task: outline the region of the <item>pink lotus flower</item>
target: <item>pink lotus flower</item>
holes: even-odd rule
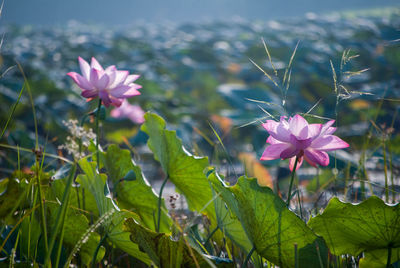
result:
[[[110,115],[115,118],[127,118],[131,120],[133,122],[137,124],[141,124],[145,122],[144,115],[145,113],[140,106],[136,105],[132,105],[126,100],[124,100],[121,106],[112,110],[111,111]]]
[[[82,75],[74,72],[66,74],[71,77],[78,86],[83,90],[81,94],[83,97],[88,98],[88,102],[94,98],[99,97],[105,106],[109,107],[110,104],[114,106],[119,107],[124,99],[138,95],[141,93],[137,90],[142,87],[132,82],[139,78],[139,75],[129,75],[129,71],[117,70],[114,65],[108,67],[104,70],[103,68],[93,56],[90,65],[80,57],[78,58]]]
[[[289,165],[290,170],[293,171],[296,157],[298,158],[297,170],[302,164],[303,158],[311,165],[316,167],[316,165],[327,166],[329,163],[329,157],[326,151],[330,151],[345,148],[349,146],[348,144],[336,136],[332,135],[337,128],[331,127],[335,121],[332,120],[324,124],[309,124],[301,115],[296,115],[286,120],[287,116],[282,116],[279,123],[273,120],[268,120],[262,125],[270,134],[266,142],[270,144],[265,150],[260,160],[286,159],[290,158]]]

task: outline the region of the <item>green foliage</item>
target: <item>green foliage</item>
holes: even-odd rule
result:
[[[132,211],[139,215],[143,224],[148,228],[155,230],[154,222],[154,217],[158,208],[158,197],[154,192],[142,173],[140,168],[133,162],[129,150],[122,150],[116,145],[111,145],[107,148],[107,152],[101,154],[105,166],[107,170],[109,180],[113,185],[113,195],[118,201],[118,207]],[[160,227],[160,231],[165,232],[169,232],[171,221],[168,215],[162,216],[162,221]],[[133,171],[136,179],[134,180],[128,180],[124,179]],[[162,205],[162,209],[167,210],[163,201]]]
[[[22,254],[24,258],[28,260],[35,254],[35,250],[38,246],[39,240],[41,233],[40,226],[38,221],[34,216],[30,216],[23,219],[21,223],[19,232],[20,234],[20,241],[19,239],[20,249]]]
[[[89,221],[80,211],[72,209],[68,209],[66,215],[64,225],[64,230],[65,234],[63,240],[63,244],[71,249],[73,249],[76,245],[82,238],[84,234],[89,227]],[[83,264],[86,265],[90,264],[93,255],[100,240],[100,235],[95,232],[90,234],[88,239],[83,242],[79,252]],[[50,226],[54,226],[56,222],[56,213],[59,206],[52,203],[47,204],[49,219]],[[99,252],[96,259],[98,262],[102,259],[105,253],[105,249],[102,247]]]
[[[133,208],[138,209],[138,215],[128,211],[120,211],[107,191],[108,187],[105,174],[98,174],[96,170],[96,164],[93,162],[89,162],[85,157],[79,161],[80,166],[85,173],[78,176],[77,180],[82,186],[86,190],[86,194],[85,198],[95,200],[100,216],[104,215],[114,209],[118,210],[112,214],[112,218],[101,224],[105,227],[107,236],[115,246],[123,250],[132,256],[146,263],[150,262],[147,256],[141,252],[136,244],[129,242],[129,233],[122,229],[123,220],[128,216],[140,220],[149,220],[148,209],[144,209],[146,201],[142,200],[143,196],[153,198],[154,194],[149,196],[149,192],[143,180],[141,181],[142,185],[137,181],[127,181],[127,183],[137,183],[137,187],[132,189],[132,185],[128,185],[127,189],[121,190],[121,203],[126,205],[131,209]],[[118,166],[110,166],[109,157],[118,151],[119,147],[113,147],[106,152],[111,155],[103,154],[102,155],[109,170],[111,178],[117,178],[127,173],[126,168],[130,168],[126,161],[124,160],[124,156],[127,156],[126,152],[122,152],[122,158],[117,159]],[[139,199],[145,203],[138,207],[138,199],[133,198],[129,198],[129,194],[135,195],[139,195]],[[134,168],[135,172],[140,173],[140,170]],[[137,191],[143,189],[143,193]]]
[[[155,159],[160,163],[169,180],[176,186],[177,190],[184,194],[187,200],[190,209],[195,210],[199,212],[203,212],[215,220],[215,210],[212,200],[212,193],[211,188],[203,172],[208,165],[208,159],[203,157],[196,157],[189,154],[184,148],[180,139],[177,138],[175,131],[166,130],[166,124],[164,120],[156,114],[150,113],[146,113],[145,118],[146,122],[143,124],[142,129],[149,136],[148,145],[154,154]]]
[[[34,176],[36,176],[33,171],[26,172],[16,171],[9,177],[1,181],[2,194],[0,196],[0,218],[5,219],[8,224],[13,224],[16,218],[15,215],[10,215],[18,209],[26,209],[30,208],[30,203],[28,197],[32,197],[32,193],[29,192],[34,181]],[[47,186],[49,181],[49,174],[41,171],[40,170],[41,182],[43,189],[47,190]]]
[[[96,201],[93,195],[89,193],[84,193],[81,187],[76,187],[70,192],[69,202],[69,206],[73,208],[82,208],[87,215],[90,214],[98,218],[99,214],[97,207]],[[62,200],[62,197],[65,190],[66,184],[66,179],[58,179],[51,183],[51,190],[52,196],[48,197],[54,200]]]
[[[330,169],[324,169],[326,170],[321,170],[317,171],[321,174],[316,175],[309,183],[306,187],[307,191],[311,192],[311,193],[319,191],[322,189],[326,188],[328,186],[336,180],[337,184],[341,178],[339,176],[335,176]]]
[[[131,234],[131,240],[134,242],[139,244],[141,248],[145,251],[156,265],[160,267],[209,267],[205,259],[194,249],[189,246],[182,236],[178,241],[173,241],[170,237],[163,233],[156,233],[136,223],[132,219],[128,219],[125,223],[125,227]]]
[[[213,184],[232,211],[237,216],[250,240],[251,240],[257,252],[266,259],[282,267],[294,267],[296,262],[295,255],[295,245],[297,245],[298,251],[298,263],[299,267],[317,267],[321,264],[325,266],[327,255],[327,249],[322,239],[318,238],[307,226],[301,219],[287,208],[285,202],[273,193],[271,189],[267,187],[260,187],[255,178],[249,179],[245,177],[240,177],[236,185],[231,187],[224,186],[220,180],[213,179]]]
[[[366,252],[365,253],[364,258],[361,258],[359,267],[362,268],[377,268],[386,267],[388,258],[388,249],[376,249],[378,250],[374,250]],[[391,259],[390,264],[398,263],[396,267],[395,265],[393,266],[397,268],[400,262],[400,248],[395,248],[397,249],[392,249],[391,255]]]
[[[392,206],[386,205],[379,197],[373,196],[361,203],[356,205],[349,203],[343,203],[336,197],[331,200],[322,214],[312,218],[309,222],[309,226],[319,235],[323,236],[331,252],[336,255],[349,254],[357,256],[363,252],[367,253],[364,264],[378,255],[379,250],[391,248],[393,252],[397,252],[400,247],[400,204]],[[385,264],[384,254],[382,254],[382,260]],[[393,258],[397,254],[392,254]]]
[[[4,218],[9,215],[10,212],[14,209],[15,205],[15,201],[12,197],[20,196],[24,191],[24,186],[25,186],[23,182],[19,182],[13,178],[9,179],[7,178],[1,181],[2,193],[3,193],[0,197],[0,218]],[[26,201],[24,204],[27,205]]]
[[[108,187],[106,183],[107,176],[104,174],[98,174],[96,170],[96,163],[87,161],[87,158],[83,158],[79,161],[79,165],[85,174],[80,174],[77,178],[77,182],[80,183],[85,190],[87,195],[93,195],[96,202],[100,217],[105,214],[114,208],[115,208],[115,204],[111,198],[106,196],[105,191]]]
[[[123,142],[125,138],[130,137],[131,137],[137,134],[138,130],[137,128],[130,128],[132,129],[126,128],[119,128],[116,130],[114,129],[107,133],[106,137],[108,138],[106,139],[112,142],[118,143],[118,144]]]
[[[252,247],[252,243],[247,236],[237,216],[230,210],[226,207],[223,199],[219,195],[214,197],[214,203],[216,211],[216,215],[218,226],[226,236],[234,242],[238,246],[247,253],[251,251]],[[209,180],[215,182],[219,180],[217,173],[214,172],[208,176]],[[213,192],[220,192],[223,186],[219,184],[213,185]]]
[[[138,244],[134,243],[130,240],[130,233],[124,229],[124,221],[128,218],[132,218],[139,221],[140,217],[132,212],[126,211],[119,211],[114,213],[112,221],[112,226],[109,230],[107,236],[112,243],[118,248],[122,250],[135,258],[136,258],[149,265],[151,264],[151,260],[149,256],[144,252],[140,250]]]
[[[61,248],[54,247],[51,257],[53,265],[55,249],[63,251],[60,264],[65,263],[65,254],[69,254],[68,262],[76,255],[73,263],[89,266],[94,259],[95,264],[101,261],[110,248],[117,248],[147,265],[155,264],[161,267],[210,267],[213,261],[227,265],[232,261],[218,255],[229,247],[229,256],[239,261],[237,254],[248,257],[256,267],[263,267],[263,258],[281,267],[314,267],[327,266],[328,246],[331,253],[337,256],[345,254],[357,256],[364,252],[364,257],[360,259],[360,267],[385,267],[390,251],[391,263],[399,262],[400,250],[399,205],[388,206],[379,197],[372,197],[358,205],[342,203],[337,198],[333,198],[323,213],[310,220],[308,225],[287,207],[284,201],[269,188],[260,186],[254,178],[240,177],[236,185],[228,187],[222,178],[208,164],[208,159],[190,155],[184,148],[175,131],[167,130],[165,120],[154,114],[147,112],[142,130],[149,136],[148,145],[170,180],[186,197],[190,209],[207,215],[211,222],[211,228],[220,231],[208,233],[209,237],[205,239],[204,224],[191,222],[181,226],[175,226],[171,236],[172,220],[166,211],[166,205],[153,190],[145,178],[140,168],[132,159],[130,151],[121,149],[116,145],[109,145],[106,152],[100,152],[100,169],[102,173],[98,171],[96,154],[78,161],[82,173],[75,180],[80,184],[72,189],[68,197],[68,207],[62,229],[54,234],[55,226],[59,219],[60,202],[68,186],[66,177],[71,166],[63,166],[50,181],[53,172],[40,171],[40,184],[45,198],[46,224],[50,237],[63,238]],[[9,244],[17,245],[23,261],[42,264],[44,244],[41,240],[43,231],[38,209],[38,190],[34,172],[18,172],[0,182],[0,216],[4,219],[12,214],[5,222],[20,225],[13,229],[14,234],[7,237]],[[320,177],[319,185],[330,182],[330,172],[324,171]],[[155,232],[159,205],[163,214],[160,225],[160,232]],[[320,189],[313,181],[309,186],[309,191]],[[191,226],[196,226],[196,232],[186,232]],[[181,223],[174,214],[175,224]],[[15,202],[13,196],[19,196],[19,201]],[[203,251],[216,256],[205,256]],[[10,245],[5,252],[11,254]],[[90,149],[95,152],[93,143]]]

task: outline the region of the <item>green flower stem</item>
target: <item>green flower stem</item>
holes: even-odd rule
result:
[[[99,145],[99,125],[100,109],[102,104],[102,100],[99,97],[99,99],[95,122],[96,124],[96,145],[97,161],[97,165],[99,171],[100,169],[100,162]]]
[[[297,166],[298,162],[298,158],[296,155],[294,167],[291,175],[291,179],[289,187],[288,195],[286,204],[287,204],[288,207],[290,205],[291,197],[291,193],[294,179]]]
[[[391,261],[392,249],[391,245],[389,245],[388,250],[388,255],[386,267],[389,268],[391,267]]]
[[[157,223],[156,232],[159,232],[160,228],[161,218],[161,212],[162,198],[162,194],[165,186],[169,178],[168,175],[167,175],[162,184],[160,189],[158,201],[158,208]]]
[[[253,247],[250,251],[246,257],[246,258],[243,263],[241,267],[242,268],[246,268],[249,260],[250,260],[251,256],[255,250],[255,246],[253,246]]]

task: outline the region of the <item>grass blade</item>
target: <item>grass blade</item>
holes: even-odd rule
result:
[[[210,126],[214,134],[217,138],[223,149],[227,156],[227,158],[232,169],[234,173],[236,178],[238,177],[232,162],[228,152],[222,140],[217,132],[210,122],[209,121],[209,126]]]
[[[0,17],[1,17],[4,5],[5,1],[6,0],[3,0],[0,7]]]
[[[61,205],[57,213],[55,226],[54,227],[52,231],[52,236],[50,240],[50,242],[47,254],[45,258],[45,268],[48,263],[50,259],[51,253],[53,249],[57,236],[58,232],[61,226],[62,230],[63,230],[64,220],[68,209],[69,201],[70,190],[72,186],[72,182],[74,178],[76,170],[76,164],[74,164],[72,168],[68,177],[66,187],[62,198]],[[62,239],[60,239],[58,244],[62,244]],[[58,267],[57,265],[54,267]]]
[[[44,152],[43,151],[43,156],[46,157],[54,158],[68,163],[70,164],[74,163],[72,161],[68,159],[57,155]],[[0,147],[5,148],[12,149],[25,152],[33,153],[31,149],[23,148],[16,146],[14,146],[6,144],[0,144]]]
[[[279,86],[273,78],[265,71],[257,64],[253,61],[254,60],[249,59],[253,65],[254,65],[267,76],[270,81],[273,82],[276,87],[280,88]]]
[[[0,140],[1,140],[11,120],[13,116],[17,106],[20,101],[21,97],[25,87],[25,84],[24,84],[21,89],[16,102],[13,106],[11,110],[11,112],[2,131],[0,135]]]
[[[333,65],[333,63],[330,59],[330,63],[333,77],[334,85],[334,91],[337,96],[338,94],[338,90],[337,79],[337,75],[335,69]]]
[[[28,92],[29,98],[32,108],[32,113],[34,122],[35,132],[35,147],[36,151],[39,147],[38,138],[38,126],[37,122],[35,106],[34,103],[31,89],[25,74],[21,65],[17,61],[17,65],[24,79],[24,86],[25,84]]]
[[[267,46],[265,42],[264,38],[262,38],[262,41],[266,52],[270,63],[274,71],[275,76],[277,76],[278,75],[277,70],[274,65],[272,61],[272,59]]]
[[[289,70],[291,69],[291,66],[293,62],[295,55],[297,51],[298,46],[300,42],[301,41],[298,41],[292,54],[287,67],[285,70],[284,76],[283,79],[282,84],[285,85],[285,84]]]

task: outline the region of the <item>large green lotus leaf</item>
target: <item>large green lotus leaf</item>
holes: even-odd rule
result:
[[[134,212],[140,216],[142,223],[149,228],[155,230],[154,222],[155,224],[154,215],[157,215],[158,205],[158,195],[154,193],[154,192],[141,171],[140,167],[134,164],[129,151],[120,149],[117,145],[110,145],[108,148],[106,153],[102,153],[102,157],[108,174],[109,179],[113,184],[116,189],[114,189],[114,195],[118,202],[118,206]],[[161,219],[160,230],[162,232],[168,232],[171,221],[172,222],[168,215],[164,215]],[[128,174],[135,179],[121,181],[121,179],[125,178]],[[162,205],[162,211],[167,209],[163,200]],[[130,173],[134,171],[134,175]]]
[[[317,237],[307,226],[302,220],[287,208],[285,202],[275,195],[270,188],[259,186],[255,178],[240,177],[236,185],[229,187],[222,185],[222,181],[214,180],[213,183],[214,189],[219,192],[224,200],[230,208],[232,212],[236,214],[249,238],[258,253],[263,257],[281,267],[295,267],[295,244],[297,244],[298,254],[298,261],[299,267],[320,267],[320,260],[324,266],[327,259],[327,249],[322,239]]]
[[[16,215],[10,215],[11,212],[18,208],[30,208],[30,203],[28,199],[28,195],[30,187],[28,187],[29,184],[36,183],[36,178],[33,172],[24,172],[16,171],[11,174],[11,176],[0,181],[0,186],[1,190],[0,195],[0,218],[4,220],[8,224],[14,225],[16,218],[13,217]],[[49,182],[50,177],[49,173],[41,171],[41,179],[42,191],[44,194],[47,193]],[[11,216],[10,219],[6,217]]]
[[[164,120],[156,114],[150,113],[145,113],[145,122],[142,126],[142,130],[149,136],[148,145],[153,152],[156,160],[160,162],[164,171],[179,191],[185,195],[189,206],[192,210],[201,211],[205,205],[209,204],[205,210],[206,214],[215,220],[215,210],[213,202],[209,203],[212,200],[212,195],[211,188],[205,175],[203,172],[208,165],[208,158],[196,157],[189,154],[182,145],[181,140],[176,135],[175,131],[166,130],[166,124]]]
[[[99,216],[98,210],[97,206],[96,201],[93,195],[89,193],[83,193],[82,188],[80,187],[75,187],[71,189],[69,200],[69,206],[73,208],[78,208],[83,209],[83,201],[85,201],[84,209],[88,214],[92,214],[97,217]],[[54,200],[62,200],[66,185],[66,178],[64,179],[57,179],[51,183],[51,187],[46,198]]]
[[[108,232],[108,238],[115,246],[123,251],[149,265],[151,264],[151,260],[148,255],[140,250],[138,245],[130,240],[130,233],[124,229],[124,221],[128,218],[132,218],[136,220],[140,220],[140,216],[132,212],[128,211],[121,210],[114,213],[112,220],[112,225]]]
[[[387,263],[388,255],[388,249],[377,249],[379,250],[374,250],[366,252],[365,251],[364,257],[360,259],[359,267],[362,268],[382,268],[386,267]],[[396,262],[400,262],[400,248],[393,248],[391,254],[391,261],[390,263],[392,264]],[[397,267],[399,266],[394,266]]]
[[[225,204],[224,200],[219,196],[214,198],[214,203],[216,211],[216,215],[218,226],[226,236],[244,252],[248,254],[251,250],[253,246],[242,226],[238,218]],[[252,253],[252,260],[256,268],[257,267],[263,267],[263,264],[257,252]],[[219,175],[214,173],[209,176],[216,177]]]
[[[96,163],[87,161],[87,158],[83,158],[79,161],[79,165],[85,174],[78,175],[77,180],[85,190],[87,195],[93,195],[94,199],[95,199],[100,216],[102,216],[111,210],[116,207],[112,199],[105,195],[106,180],[107,178],[105,174],[99,174],[96,169]]]
[[[157,233],[137,224],[131,217],[125,221],[125,227],[131,234],[130,239],[139,245],[148,255],[155,264],[160,267],[209,267],[209,266],[205,259],[195,250],[186,244],[183,239],[176,241],[171,240],[170,236],[163,233]]]
[[[226,236],[234,242],[238,246],[244,251],[248,253],[252,248],[252,244],[245,233],[242,225],[237,217],[225,204],[224,200],[219,196],[214,197],[214,203],[215,207],[218,226]],[[216,181],[220,181],[222,183],[217,183],[218,191],[219,192],[223,191],[222,179],[220,179],[217,173],[214,172],[208,176],[208,180],[216,182]]]
[[[6,178],[1,181],[2,186],[3,190],[1,195],[0,196],[0,217],[3,219],[11,213],[15,207],[17,198],[22,195],[24,191],[23,187],[25,183],[23,182],[19,182],[13,178],[10,179]],[[28,203],[27,200],[23,200],[22,204],[22,207],[28,207]]]
[[[394,248],[400,247],[400,208],[399,204],[392,206],[386,205],[379,197],[373,196],[359,204],[355,205],[348,203],[343,203],[336,197],[330,200],[329,204],[321,214],[311,219],[308,224],[317,234],[323,236],[331,251],[334,255],[349,254],[356,256],[365,251],[365,252],[380,249],[386,249],[390,246]]]
[[[111,199],[105,195],[104,191],[106,184],[106,175],[96,173],[96,163],[89,162],[84,158],[79,161],[80,168],[86,173],[78,176],[77,180],[85,190],[85,198],[95,199],[100,215],[102,216],[113,209],[116,209],[111,218],[107,220],[105,225],[108,237],[112,241],[114,245],[131,255],[141,260],[146,263],[150,263],[149,258],[138,249],[138,245],[131,242],[129,238],[129,232],[123,230],[123,221],[126,216],[132,217],[136,214],[126,212],[121,212]],[[139,220],[138,216],[134,217]]]
[[[86,232],[89,227],[89,221],[79,210],[70,208],[67,212],[65,219],[64,226],[64,233],[63,244],[67,246],[72,250],[75,246],[82,238],[83,234]],[[80,250],[78,251],[84,264],[87,265],[91,262],[97,246],[100,241],[100,236],[97,232],[92,232],[89,238],[86,242],[82,243]],[[50,226],[54,226],[57,220],[57,212],[60,207],[58,204],[52,203],[47,203],[46,205],[50,215],[49,220]],[[101,247],[96,258],[97,261],[100,261],[103,257],[105,253],[105,249]]]

